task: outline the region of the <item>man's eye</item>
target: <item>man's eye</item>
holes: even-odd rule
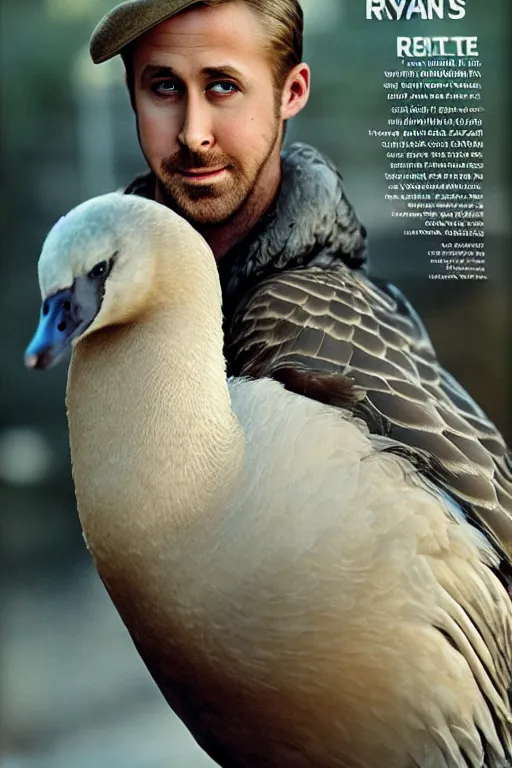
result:
[[[218,82],[211,86],[211,90],[216,89],[216,93],[218,93],[222,95],[226,94],[233,93],[239,90],[235,84],[228,81],[224,81],[222,82]]]
[[[178,89],[176,83],[172,81],[162,81],[154,84],[153,89],[155,92],[164,94],[168,95],[169,94],[173,94],[178,92]]]

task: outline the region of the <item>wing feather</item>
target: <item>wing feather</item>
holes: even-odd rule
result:
[[[455,380],[440,366],[428,335],[418,315],[396,288],[386,285],[376,286],[362,274],[344,267],[327,269],[312,267],[306,270],[296,269],[274,275],[256,286],[237,309],[232,320],[226,348],[229,374],[258,377],[267,376],[278,378],[291,390],[305,392],[301,377],[307,374],[309,397],[320,391],[324,402],[329,402],[329,390],[333,393],[333,402],[340,402],[339,387],[335,387],[333,375],[343,376],[345,406],[364,419],[372,432],[384,435],[397,443],[393,450],[407,456],[421,472],[438,484],[459,503],[472,523],[485,532],[503,557],[503,567],[512,580],[512,462],[503,438],[481,409]],[[311,378],[315,376],[324,376],[321,386],[314,388]]]

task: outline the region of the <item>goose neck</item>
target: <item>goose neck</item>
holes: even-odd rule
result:
[[[125,550],[140,544],[140,529],[160,531],[187,527],[187,523],[223,506],[222,500],[235,480],[243,458],[243,439],[240,427],[231,409],[222,353],[222,332],[220,318],[208,309],[207,296],[199,289],[188,301],[160,306],[136,323],[104,329],[79,342],[74,351],[68,380],[67,401],[73,471],[81,520],[88,543],[97,549],[122,536]]]

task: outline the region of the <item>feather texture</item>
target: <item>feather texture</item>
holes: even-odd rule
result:
[[[317,267],[277,274],[257,285],[244,299],[234,316],[227,345],[231,373],[235,375],[277,377],[293,391],[301,392],[296,381],[286,371],[317,371],[352,382],[354,402],[349,406],[354,414],[364,419],[372,432],[391,438],[395,441],[390,450],[405,456],[422,472],[456,499],[474,524],[483,529],[503,554],[503,568],[510,573],[507,561],[512,553],[512,467],[511,456],[499,432],[468,394],[439,364],[427,333],[415,312],[396,288],[379,289],[362,274],[342,266],[327,270]],[[337,393],[333,386],[332,404],[336,404]],[[329,402],[325,392],[322,401]]]

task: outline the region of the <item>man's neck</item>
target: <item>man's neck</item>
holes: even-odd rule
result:
[[[242,207],[226,224],[213,226],[192,224],[208,243],[217,261],[221,259],[235,244],[239,242],[249,233],[265,214],[273,203],[278,192],[281,179],[280,158],[277,163],[269,163],[262,171],[251,193]],[[155,200],[165,205],[158,182],[155,189]]]

